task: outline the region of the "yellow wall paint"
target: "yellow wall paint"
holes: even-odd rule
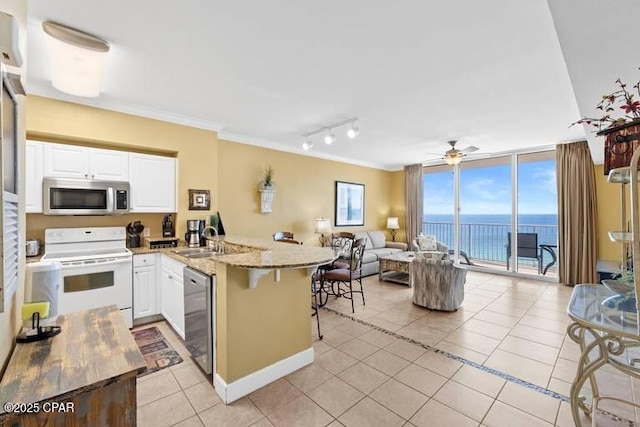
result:
[[[392,172],[321,159],[221,140],[218,144],[219,165],[219,207],[227,233],[269,239],[275,231],[292,231],[297,239],[312,245],[319,245],[318,236],[314,234],[315,218],[329,217],[333,231],[349,231],[385,229],[387,217],[392,210],[390,199]],[[335,180],[365,184],[365,225],[361,227],[334,227]],[[274,182],[276,191],[273,204],[273,214],[260,214],[260,194],[258,190],[262,169],[270,164],[275,170]]]
[[[598,231],[597,236],[597,255],[598,259],[620,262],[622,257],[622,251],[621,244],[610,241],[607,232],[617,230],[622,230],[620,211],[621,209],[620,196],[621,184],[607,183],[607,177],[604,173],[604,165],[595,165],[595,172],[596,180],[597,222]],[[625,185],[627,210],[628,211],[630,198],[629,187]],[[631,218],[627,212],[627,222]]]
[[[69,222],[78,223],[77,227],[99,227],[126,226],[129,222],[140,221],[147,228],[149,228],[153,237],[157,237],[161,236],[163,214],[151,213],[145,214],[134,214],[118,216],[93,216],[75,217],[61,216],[48,216],[41,214],[27,214],[27,229],[26,233],[27,239],[39,239],[44,243],[44,231],[48,228],[65,228],[77,226]]]
[[[307,349],[311,348],[310,310],[310,279],[305,269],[281,270],[280,281],[274,282],[274,274],[268,274],[260,279],[255,289],[248,289],[248,270],[221,265],[217,275],[217,306],[222,308],[216,313],[217,325],[217,348],[222,350],[217,352],[216,371],[227,384]]]
[[[21,310],[24,294],[24,251],[20,251],[18,270],[17,289],[10,301],[5,306],[4,312],[0,313],[0,373],[3,371],[13,347],[15,335],[19,332],[22,323],[21,318]],[[26,55],[26,36],[27,2],[23,0],[3,0],[0,4],[0,11],[8,13],[16,18],[20,27],[20,49],[24,59]],[[22,165],[25,153],[25,99],[22,95],[16,98],[18,105],[17,127],[18,141],[18,157]],[[24,167],[19,167],[19,209],[18,213],[19,245],[24,249],[25,233],[25,214]],[[10,72],[22,75],[22,81],[26,82],[27,59],[20,69],[11,68]],[[0,305],[5,303],[1,300]]]
[[[403,170],[401,171],[396,171],[391,173],[390,188],[390,194],[391,216],[395,216],[399,218],[399,222],[400,228],[397,232],[396,237],[396,241],[401,241],[406,242],[405,213],[405,175]]]
[[[215,132],[160,121],[36,96],[28,96],[27,101],[27,138],[63,143],[74,142],[84,145],[107,147],[131,151],[149,152],[161,154],[173,153],[178,159],[178,213],[174,220],[176,227],[177,236],[184,236],[187,219],[202,219],[217,210],[219,198],[217,197],[218,179],[217,169],[218,161],[217,150],[218,140]],[[129,222],[146,217],[148,223],[142,222],[151,228],[152,235],[161,235],[161,215],[130,215],[119,217],[103,217],[99,219],[91,219],[87,217],[75,217],[72,225],[67,217],[53,217],[31,214],[26,217],[29,236],[40,237],[43,229],[62,226],[124,226]],[[212,196],[211,211],[188,211],[188,188],[199,189],[210,189]]]

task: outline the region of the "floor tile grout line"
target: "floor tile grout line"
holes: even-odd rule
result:
[[[351,320],[373,328],[379,331],[420,346],[425,349],[449,358],[491,374],[533,390],[560,400],[569,402],[569,398],[561,394],[505,373],[478,363],[428,345],[422,343],[418,341],[395,332],[389,331],[370,323],[360,319],[354,318],[346,314],[325,306],[323,309]]]

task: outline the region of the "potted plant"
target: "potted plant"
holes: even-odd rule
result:
[[[269,165],[263,169],[262,175],[262,179],[260,183],[260,189],[263,190],[268,190],[273,189],[273,187],[275,183],[273,180],[274,173],[274,169]]]
[[[612,93],[607,95],[603,95],[601,101],[596,105],[596,109],[602,113],[601,117],[584,117],[570,125],[585,124],[596,128],[600,132],[604,131],[609,128],[615,127],[640,120],[640,100],[634,100],[636,93],[640,98],[640,81],[634,84],[631,90],[627,90],[627,85],[618,78],[615,82],[619,88]],[[616,118],[616,111],[618,114]]]
[[[634,151],[640,144],[640,100],[634,99],[637,94],[640,98],[640,80],[628,90],[626,84],[618,78],[615,82],[618,87],[615,91],[602,97],[596,108],[601,113],[600,117],[585,117],[571,124],[583,124],[597,129],[597,136],[605,136],[604,153],[604,174],[607,175],[611,169],[629,166]]]

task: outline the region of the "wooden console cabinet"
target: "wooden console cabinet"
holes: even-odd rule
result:
[[[53,338],[38,342],[16,345],[0,384],[0,427],[71,426],[136,426],[136,376],[146,370],[146,364],[116,305],[59,316],[56,324],[62,326],[62,332]],[[13,409],[6,406],[7,401],[12,405]]]

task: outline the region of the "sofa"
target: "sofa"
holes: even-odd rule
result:
[[[369,276],[374,274],[378,274],[379,264],[379,258],[383,256],[387,256],[393,253],[408,251],[408,245],[403,242],[393,242],[387,241],[384,231],[378,230],[373,231],[360,231],[355,233],[355,239],[365,238],[365,249],[362,261],[362,265],[361,276]]]

